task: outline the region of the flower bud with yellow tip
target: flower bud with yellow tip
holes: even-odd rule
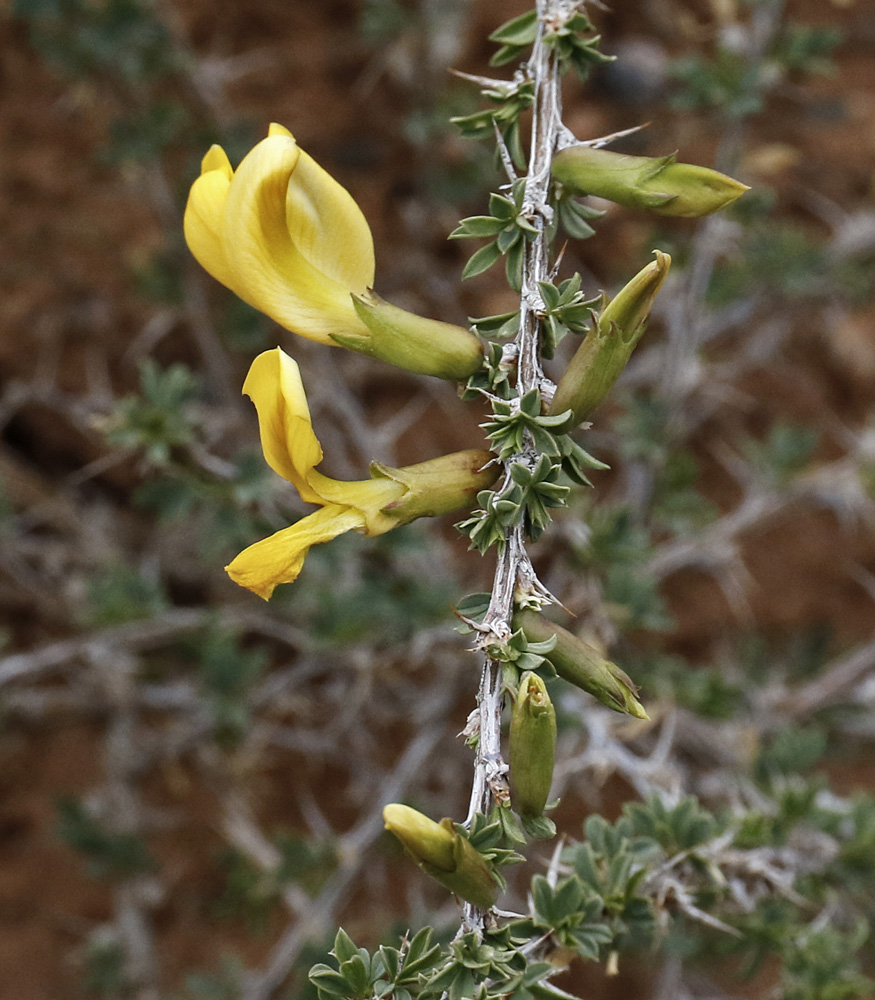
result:
[[[494,905],[498,892],[498,886],[489,864],[467,839],[458,832],[448,817],[437,823],[416,810],[402,804],[392,803],[383,808],[384,827],[399,839],[408,854],[422,870],[456,895],[482,909],[489,909]]]
[[[585,336],[559,382],[548,413],[556,415],[571,409],[575,425],[586,419],[602,401],[616,382],[629,360],[632,352],[643,334],[654,300],[668,273],[671,263],[670,255],[656,250],[655,259],[630,280],[602,310]]]
[[[535,673],[527,672],[522,676],[512,715],[509,739],[509,772],[512,808],[525,817],[536,817],[542,814],[549,797],[554,765],[557,730],[555,711],[542,678]]]
[[[748,186],[715,170],[697,165],[677,162],[674,154],[658,158],[634,156],[580,144],[561,149],[554,157],[551,168],[553,177],[572,193],[598,196],[627,207],[642,209],[668,216],[695,218],[707,215],[726,207],[748,190]]]

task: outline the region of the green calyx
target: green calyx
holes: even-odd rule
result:
[[[500,468],[493,460],[494,456],[488,451],[473,449],[446,455],[411,466],[395,468],[372,462],[370,468],[371,478],[387,478],[406,486],[406,492],[397,500],[380,511],[400,524],[406,524],[421,517],[434,517],[474,505],[479,492],[491,486],[499,476]]]
[[[483,346],[475,335],[462,327],[421,317],[390,304],[369,290],[365,295],[352,295],[353,305],[358,316],[369,332],[369,336],[333,334],[332,339],[343,347],[373,357],[409,371],[455,381],[464,381],[479,369],[483,361]]]

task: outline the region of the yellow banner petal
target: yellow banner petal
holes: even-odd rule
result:
[[[302,154],[291,135],[273,134],[256,145],[244,159],[235,173],[228,195],[222,229],[223,249],[235,276],[233,288],[241,298],[268,315],[287,329],[307,338],[328,344],[332,332],[368,336],[368,331],[355,313],[348,289],[312,265],[294,244],[287,225],[286,206],[288,186]]]
[[[364,518],[360,511],[332,505],[323,508],[269,537],[250,546],[237,556],[225,569],[234,582],[252,591],[265,600],[269,599],[277,585],[294,581],[300,573],[311,545],[331,540],[344,532],[364,526]]]
[[[302,150],[289,184],[286,201],[287,224],[293,242],[302,255],[317,269],[351,292],[361,294],[374,284],[375,264],[373,238],[368,224],[361,210],[347,190]]]
[[[261,443],[266,461],[277,474],[293,484],[306,502],[317,503],[324,502],[321,493],[313,489],[308,482],[308,474],[322,460],[323,454],[320,443],[313,430],[306,396],[297,363],[279,348],[257,355],[251,366],[242,390],[253,402],[257,410]]]

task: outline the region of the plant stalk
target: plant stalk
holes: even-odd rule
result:
[[[551,163],[561,125],[560,81],[556,57],[544,41],[545,27],[569,15],[563,0],[537,0],[538,32],[526,70],[535,84],[531,144],[526,180],[524,206],[529,220],[539,232],[525,247],[521,293],[520,325],[516,340],[517,371],[516,388],[519,398],[531,390],[547,387],[540,361],[540,312],[543,306],[537,282],[549,280],[550,243],[547,232],[552,212],[549,201]],[[507,766],[501,753],[502,663],[486,656],[478,695],[479,717],[479,740],[467,824],[477,812],[488,813],[494,804],[509,802]],[[510,637],[515,595],[520,588],[541,590],[526,551],[523,523],[509,527],[500,547],[490,602],[484,621],[483,643]],[[483,931],[486,913],[467,903],[463,915],[462,930]],[[528,441],[526,451],[505,461],[504,482],[509,480],[512,463],[535,464],[538,456],[532,441]]]

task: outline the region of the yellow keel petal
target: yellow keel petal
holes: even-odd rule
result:
[[[364,527],[364,516],[357,510],[332,505],[323,508],[271,536],[248,547],[225,568],[233,582],[252,591],[265,600],[269,599],[277,585],[294,581],[300,573],[311,545],[328,541],[349,530]]]

